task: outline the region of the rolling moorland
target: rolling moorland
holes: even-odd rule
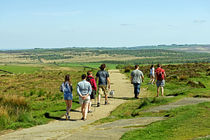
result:
[[[210,45],[168,45],[170,46],[164,45],[159,45],[157,46],[145,46],[126,48],[127,47],[115,48],[74,48],[52,49],[43,49],[39,48],[26,50],[14,50],[0,51],[0,64],[8,64],[12,63],[21,64],[60,64],[65,63],[63,64],[70,63],[88,63],[86,62],[97,63],[95,62],[101,63],[103,62],[113,64],[132,64],[136,63],[141,64],[155,64],[159,62],[167,64],[172,63],[183,63],[206,62],[210,62]]]
[[[59,87],[66,73],[70,74],[74,89],[73,93],[75,97],[73,101],[73,109],[79,107],[78,100],[75,89],[77,83],[80,79],[81,74],[86,72],[91,69],[95,73],[101,63],[107,63],[108,69],[119,69],[129,78],[130,73],[133,68],[133,64],[143,64],[140,68],[146,76],[145,80],[142,86],[148,93],[148,97],[141,100],[135,100],[131,99],[128,103],[121,105],[112,112],[109,117],[103,119],[96,122],[96,124],[121,119],[131,118],[151,115],[156,116],[166,116],[170,119],[166,121],[157,122],[147,126],[143,130],[142,128],[126,133],[121,139],[134,139],[144,133],[145,139],[152,139],[159,136],[160,133],[165,134],[165,140],[170,138],[166,136],[179,136],[179,132],[184,129],[189,130],[178,138],[183,139],[187,139],[190,134],[194,133],[193,138],[210,135],[208,118],[210,118],[209,110],[210,106],[209,102],[192,106],[188,106],[174,110],[151,114],[147,113],[142,113],[143,110],[162,104],[167,104],[185,97],[205,98],[209,98],[210,84],[210,54],[210,45],[205,45],[201,46],[197,45],[178,45],[167,46],[163,45],[161,46],[122,48],[75,48],[53,49],[10,50],[0,52],[0,126],[0,130],[23,128],[47,123],[52,120],[60,118],[65,112],[65,105],[62,94],[59,91]],[[166,96],[174,96],[174,98],[154,98],[156,89],[155,85],[150,85],[148,75],[150,64],[155,64],[162,63],[167,75],[166,79],[167,83],[165,90]],[[188,116],[192,125],[182,125],[189,124],[185,116]],[[156,127],[161,128],[161,132],[155,132]],[[167,128],[173,128],[172,132],[167,131]],[[155,134],[150,137],[150,132]]]

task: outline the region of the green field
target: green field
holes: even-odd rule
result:
[[[4,70],[10,72],[15,73],[13,74],[26,73],[33,73],[40,70],[42,68],[40,67],[26,66],[11,65],[0,65],[0,70]],[[0,73],[4,73],[6,72],[2,72],[0,71]]]
[[[13,72],[14,74],[1,74],[0,91],[0,130],[9,129],[14,129],[33,126],[47,123],[52,120],[59,120],[65,113],[65,103],[63,99],[63,94],[59,90],[60,85],[63,81],[66,74],[70,74],[73,87],[73,93],[74,97],[72,109],[75,109],[80,106],[78,101],[78,97],[76,91],[76,87],[77,83],[81,80],[81,75],[85,73],[91,69],[83,69],[83,67],[60,67],[51,65],[39,66],[26,66],[13,65],[9,66],[2,66],[1,68],[5,70]],[[95,71],[92,72],[95,74]]]

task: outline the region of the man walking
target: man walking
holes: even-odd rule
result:
[[[88,105],[90,101],[90,97],[92,90],[91,84],[90,83],[86,81],[86,76],[84,73],[81,78],[82,78],[82,81],[77,84],[77,92],[79,96],[79,101],[81,105],[82,117],[81,121],[82,120],[86,120],[87,118]]]
[[[99,89],[98,93],[99,91],[98,98],[97,107],[101,106],[100,105],[100,99],[102,94],[106,95],[105,96],[105,105],[109,104],[108,103],[108,89],[110,89],[110,83],[109,74],[106,70],[105,72],[106,65],[104,64],[102,64],[99,68],[101,69],[97,72],[96,77],[96,83],[98,80],[98,91]]]
[[[134,94],[135,94],[134,98],[138,99],[139,97],[138,96],[140,92],[140,88],[141,84],[142,83],[144,79],[144,75],[143,75],[142,71],[139,70],[139,65],[135,65],[135,71],[134,69],[131,73],[131,84],[133,84],[134,88]]]
[[[159,97],[159,90],[161,86],[161,95],[164,96],[164,92],[165,80],[166,74],[164,69],[162,69],[160,64],[158,64],[157,67],[159,67],[155,70],[156,76],[156,78],[157,82],[156,80],[157,90],[157,97]]]

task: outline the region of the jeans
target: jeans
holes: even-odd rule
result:
[[[134,91],[135,97],[139,97],[138,96],[140,92],[140,83],[136,83],[132,84],[134,85]]]

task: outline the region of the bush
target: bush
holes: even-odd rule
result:
[[[190,85],[191,87],[198,88],[206,88],[206,86],[202,83],[199,81],[200,82],[192,81],[188,81],[187,85]]]

